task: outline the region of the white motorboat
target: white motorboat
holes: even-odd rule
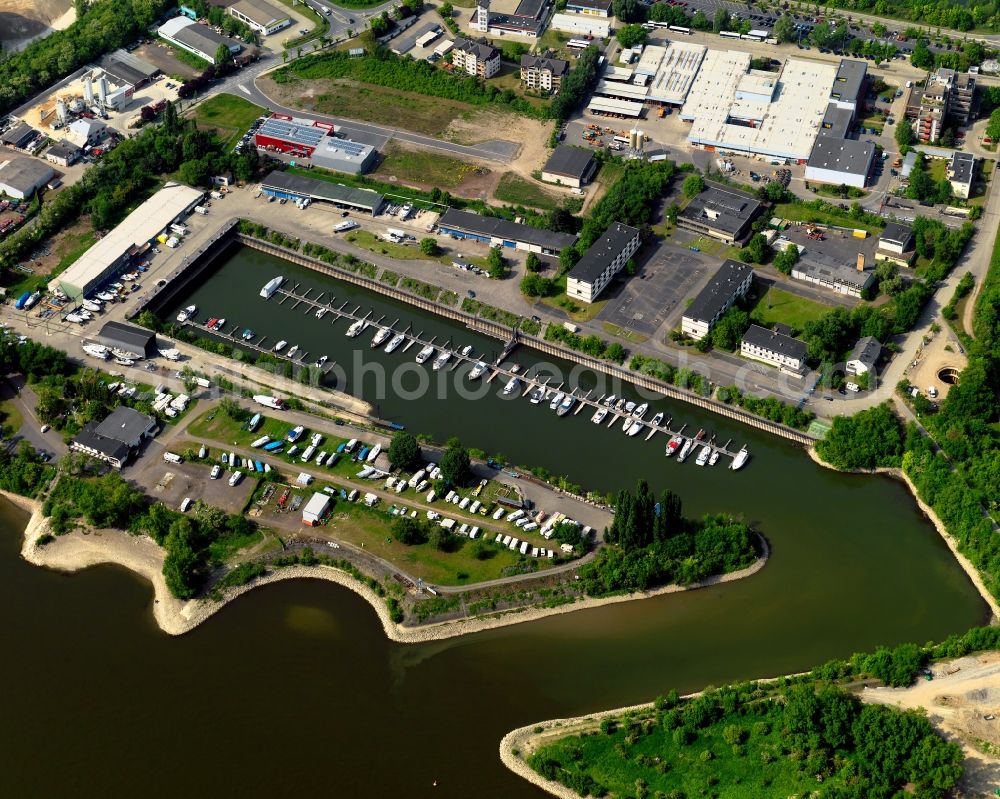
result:
[[[369,452],[366,458],[366,463],[374,463],[380,453],[382,449],[380,444],[376,444]]]
[[[485,362],[479,361],[468,374],[469,379],[478,379],[485,373],[488,368],[487,364]]]
[[[439,370],[447,364],[451,358],[451,353],[445,349],[435,360],[433,363],[433,370]]]
[[[571,393],[566,395],[556,410],[558,416],[563,416],[569,413],[569,411],[573,408],[577,401],[576,397]]]
[[[283,276],[277,276],[266,283],[260,292],[260,296],[265,299],[269,299],[281,286],[284,280]]]
[[[159,354],[166,359],[170,361],[179,361],[181,356],[180,351],[175,348],[171,348],[167,349],[159,350]]]
[[[118,358],[122,358],[135,361],[136,360],[141,360],[143,356],[141,354],[128,351],[118,348],[111,348],[111,354]]]
[[[743,467],[749,458],[749,453],[745,445],[737,454],[734,458],[732,463],[729,468],[735,471]]]
[[[712,451],[710,446],[706,444],[701,449],[697,457],[696,462],[696,466],[704,466],[708,461]]]
[[[100,313],[104,307],[102,305],[90,300],[84,300],[82,304],[84,308],[88,311],[95,313]]]
[[[673,436],[666,445],[665,452],[665,457],[672,457],[678,449],[684,444],[684,437],[678,434]]]
[[[435,351],[434,347],[430,345],[427,345],[420,350],[415,359],[418,364],[423,364],[433,356]]]
[[[633,415],[638,418],[642,418],[649,408],[648,403],[643,403],[634,409]]]
[[[624,409],[626,401],[624,398],[619,398],[616,403],[614,407],[615,411],[620,412]]]
[[[549,405],[549,410],[556,410],[565,398],[565,394],[561,392],[557,392],[552,398]]]
[[[329,310],[325,308],[319,308],[315,313],[315,318],[321,320],[327,312]]]
[[[626,434],[630,437],[636,436],[642,431],[645,426],[643,422],[638,419],[634,419],[628,428]]]
[[[609,407],[613,407],[617,398],[615,394],[612,394],[603,400],[604,405]]]
[[[541,386],[537,386],[529,393],[529,399],[532,404],[539,404],[543,400],[545,393],[545,388]]]
[[[374,349],[379,347],[391,336],[392,332],[391,328],[387,327],[382,327],[375,334],[371,342],[371,347]]]
[[[625,404],[624,409],[627,414],[632,414],[636,407],[636,403],[632,401],[627,401]]]
[[[406,341],[406,337],[401,333],[394,336],[385,347],[385,353],[392,353],[402,345]]]
[[[721,454],[718,449],[713,450],[709,459],[709,466],[715,466],[719,459]]]
[[[134,366],[135,361],[131,359],[117,357],[114,359],[116,364],[124,366]]]
[[[663,412],[658,412],[653,418],[650,423],[652,427],[657,427],[661,424],[663,420],[665,415]]]
[[[328,356],[323,354],[314,364],[314,368],[321,368],[328,360]]]
[[[212,330],[217,331],[221,330],[224,326],[226,322],[226,318],[222,318],[218,319],[212,327]]]
[[[352,338],[358,336],[362,331],[366,323],[364,320],[358,320],[353,323],[350,326],[347,330],[345,336]]]
[[[591,421],[595,424],[599,424],[603,422],[607,415],[608,411],[607,407],[600,407],[593,415]]]
[[[627,433],[634,420],[634,418],[630,414],[626,414],[623,421],[622,428],[622,432]]]
[[[295,357],[299,350],[299,345],[294,345],[288,350],[287,357],[291,358]]]
[[[685,441],[677,456],[677,460],[679,463],[683,463],[695,445],[696,441],[692,438]]]
[[[100,345],[92,344],[83,344],[83,349],[86,354],[99,359],[104,360],[108,359],[109,352],[108,348]]]
[[[291,443],[295,442],[301,437],[304,432],[304,427],[300,425],[295,427],[288,431],[286,435],[286,440]]]
[[[110,303],[115,301],[115,296],[108,292],[100,292],[97,294],[97,298],[105,302]],[[189,306],[190,308],[194,308],[196,306]]]
[[[274,345],[273,350],[276,353],[281,352],[287,345],[287,341],[281,340]]]
[[[473,349],[472,345],[467,345],[461,349],[461,355],[465,357],[469,357],[473,354]]]
[[[503,395],[507,396],[513,394],[519,386],[521,381],[516,377],[512,377],[506,385],[503,390]]]

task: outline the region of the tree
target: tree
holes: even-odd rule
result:
[[[506,276],[506,266],[500,246],[495,246],[490,249],[488,260],[488,271],[491,278],[497,279],[501,279]]]
[[[528,274],[521,280],[520,287],[521,292],[527,296],[540,297],[547,296],[552,292],[553,282],[551,279],[543,277],[537,274]]]
[[[704,180],[701,175],[694,174],[685,179],[682,185],[682,190],[684,194],[688,199],[692,199],[703,191],[705,187]]]
[[[743,335],[750,324],[750,317],[748,313],[735,307],[730,307],[713,327],[710,334],[713,346],[730,351],[734,351],[739,347]]]
[[[692,18],[691,23],[691,27],[697,30],[702,31],[710,30],[712,27],[712,23],[708,19],[704,12],[700,9],[698,9]]]
[[[731,26],[730,16],[727,10],[723,8],[718,8],[714,17],[713,28],[714,32],[718,33],[724,30],[730,30]]]
[[[392,528],[394,537],[403,544],[410,545],[415,545],[426,543],[429,537],[425,524],[421,520],[412,518],[407,516],[399,516],[393,521]]]
[[[913,141],[914,136],[912,124],[909,120],[904,118],[897,122],[894,134],[895,140],[897,144],[901,149],[909,146]]]
[[[911,57],[911,64],[915,67],[926,70],[933,68],[935,61],[934,53],[929,49],[926,39],[920,39],[915,45]]]
[[[631,48],[645,44],[647,37],[647,31],[640,23],[626,24],[617,30],[616,37],[623,48]]]
[[[762,233],[757,233],[752,236],[747,245],[739,251],[739,258],[746,262],[760,264],[766,263],[771,253],[771,249]]]
[[[541,260],[535,252],[529,252],[525,262],[525,266],[527,271],[536,273],[541,271],[543,267],[543,264]]]
[[[993,110],[990,115],[989,120],[985,129],[985,134],[994,142],[1000,141],[1000,108]]]
[[[219,410],[224,414],[234,421],[242,424],[249,420],[251,415],[249,410],[243,407],[238,401],[231,397],[223,397],[219,403]]]
[[[214,55],[214,62],[217,66],[223,64],[230,62],[232,59],[232,54],[228,46],[225,42],[220,42]]]
[[[441,459],[439,466],[442,473],[442,478],[447,485],[463,485],[468,479],[471,473],[471,462],[468,450],[456,441],[451,443]]]
[[[404,471],[414,471],[421,462],[422,454],[421,447],[414,436],[406,431],[399,431],[394,434],[389,446],[388,455],[390,462],[394,468]]]
[[[421,239],[419,244],[421,252],[428,257],[433,257],[438,255],[440,251],[440,248],[436,239],[430,237],[426,237]]]
[[[785,197],[786,191],[783,185],[777,181],[769,181],[764,188],[764,192],[766,199],[772,202],[781,202]]]
[[[644,22],[646,15],[646,7],[638,0],[613,0],[612,5],[612,10],[613,14],[621,23],[625,24],[639,22]]]

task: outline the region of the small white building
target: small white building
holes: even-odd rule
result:
[[[974,174],[975,160],[974,156],[966,152],[955,151],[947,168],[947,176],[954,196],[963,199],[968,199],[971,193]]]
[[[741,341],[740,354],[746,358],[770,364],[785,373],[801,377],[805,369],[805,361],[807,353],[807,345],[803,342],[787,335],[753,324],[744,334]]]
[[[754,274],[749,266],[727,258],[720,267],[710,281],[694,299],[685,311],[682,320],[682,332],[695,340],[700,340],[707,336],[714,325],[738,298],[746,294],[752,282]]]
[[[264,0],[239,0],[228,8],[230,15],[239,20],[256,32],[263,36],[271,35],[291,25],[292,21],[289,15],[279,8]]]
[[[555,30],[572,34],[578,36],[591,36],[604,39],[610,37],[611,22],[610,18],[589,15],[557,13],[553,15],[550,27]]]
[[[593,302],[638,249],[641,242],[640,230],[618,222],[611,225],[600,238],[588,250],[570,272],[567,279],[567,295],[587,303]]]
[[[106,125],[102,120],[81,118],[70,123],[67,129],[67,139],[78,146],[83,147],[91,146],[99,142],[104,135],[106,129]]]
[[[847,360],[845,370],[848,375],[863,375],[874,371],[875,365],[881,352],[881,344],[877,339],[871,336],[867,336],[858,340]]]
[[[302,512],[302,523],[308,526],[317,526],[329,509],[331,498],[328,494],[316,491],[305,506]]]

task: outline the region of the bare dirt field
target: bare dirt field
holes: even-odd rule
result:
[[[6,51],[20,50],[33,40],[42,37],[55,30],[62,30],[75,20],[75,10],[72,0],[0,0],[0,41]]]
[[[165,75],[189,78],[198,74],[198,70],[179,60],[173,55],[167,46],[154,40],[154,41],[140,46],[133,52],[137,56],[144,59],[160,69]]]
[[[960,371],[964,369],[967,363],[967,358],[962,352],[961,345],[949,327],[945,326],[939,333],[931,334],[930,340],[918,349],[915,360],[909,364],[905,372],[906,378],[923,393],[928,394],[929,387],[934,387],[938,393],[938,401],[943,400],[947,395],[951,385],[939,378],[939,373],[942,369],[950,367]]]
[[[937,664],[932,668],[933,679],[929,681],[921,679],[911,687],[904,689],[871,689],[861,692],[861,698],[866,702],[886,704],[906,708],[925,708],[929,719],[944,736],[962,746],[965,757],[965,774],[959,786],[958,797],[990,797],[1000,781],[1000,652],[990,652]]]

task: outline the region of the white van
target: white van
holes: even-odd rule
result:
[[[352,453],[358,443],[357,439],[351,439],[347,444],[343,450],[347,453]]]
[[[448,502],[452,502],[454,497],[456,496],[456,492],[453,490],[449,490],[445,497],[445,501]]]
[[[353,489],[348,495],[347,499],[350,503],[356,501],[359,495],[359,491],[357,489]]]
[[[192,504],[192,500],[188,497],[185,497],[182,502],[180,506],[180,512],[185,513],[189,509]]]
[[[523,510],[516,510],[507,515],[506,521],[513,522],[525,515]]]
[[[244,474],[240,471],[235,471],[231,476],[229,480],[229,485],[232,487],[236,486],[241,480]]]
[[[168,462],[179,464],[183,462],[182,456],[171,452],[164,452],[163,459]]]
[[[433,503],[436,498],[436,493],[433,489],[427,494],[426,501],[429,503]]]

